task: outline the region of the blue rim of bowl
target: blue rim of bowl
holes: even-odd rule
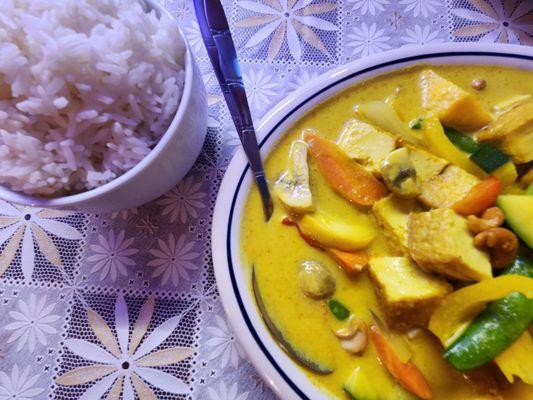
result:
[[[377,64],[354,72],[331,83],[304,99],[296,105],[287,113],[273,126],[260,143],[260,148],[264,145],[272,135],[288,118],[308,102],[328,90],[343,82],[363,74],[377,70],[385,67],[412,61],[418,61],[430,58],[456,57],[473,56],[484,56],[521,59],[526,60],[533,61],[533,57],[526,55],[508,53],[494,52],[458,51],[451,51],[453,52],[431,53],[407,57]],[[259,337],[258,333],[253,326],[244,305],[236,280],[235,271],[232,259],[231,242],[232,237],[231,232],[234,214],[237,198],[244,180],[249,169],[247,164],[243,172],[240,177],[232,199],[229,217],[227,225],[227,240],[226,245],[227,259],[233,291],[241,313],[248,329],[257,344],[270,363],[284,380],[287,385],[302,399],[308,400],[309,398],[287,375],[273,357]]]

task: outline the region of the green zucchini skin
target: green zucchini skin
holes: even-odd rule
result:
[[[252,264],[252,274],[251,272],[252,288],[257,306],[264,321],[271,334],[285,351],[290,356],[304,367],[318,374],[324,375],[332,373],[333,369],[323,365],[316,361],[311,359],[305,354],[286,339],[281,331],[274,322],[268,313],[266,308],[258,286],[255,271],[255,266]]]
[[[509,161],[509,157],[492,144],[484,142],[470,155],[470,159],[483,169],[485,172],[490,173],[503,165]]]
[[[501,299],[489,303],[484,311],[480,313],[462,335],[446,349],[443,357],[459,371],[467,371],[485,364],[491,361],[513,343],[523,332],[533,320],[533,300],[529,299],[521,293],[514,292]]]
[[[452,128],[445,127],[445,133],[449,140],[457,147],[461,150],[467,153],[474,153],[479,148],[479,144],[473,139],[469,136],[463,134]]]

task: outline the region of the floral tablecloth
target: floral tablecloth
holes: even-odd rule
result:
[[[227,323],[216,288],[210,249],[211,223],[217,191],[227,165],[239,142],[206,55],[190,0],[166,0],[165,5],[181,23],[194,51],[209,94],[209,129],[203,152],[189,174],[171,191],[151,204],[109,215],[92,215],[16,207],[0,200],[0,399],[135,399],[177,399],[186,398],[220,400],[268,399],[274,397],[249,362]],[[242,65],[246,87],[254,116],[258,119],[289,92],[309,82],[321,73],[351,60],[406,45],[456,41],[510,42],[525,45],[533,45],[533,1],[494,0],[270,0],[226,0],[224,4],[230,20]]]

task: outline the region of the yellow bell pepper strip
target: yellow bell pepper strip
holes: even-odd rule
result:
[[[431,152],[445,159],[468,172],[480,178],[486,177],[487,175],[482,169],[469,159],[467,155],[456,147],[449,139],[446,135],[437,115],[433,112],[426,115],[424,119],[425,122],[422,130],[427,146]]]
[[[502,187],[508,186],[515,182],[518,176],[515,164],[511,160],[495,170],[490,173],[499,179],[501,183]]]
[[[519,292],[529,298],[533,298],[533,279],[524,276],[512,275],[505,275],[492,279],[488,279],[455,291],[446,297],[435,311],[430,319],[429,326],[430,331],[434,333],[444,346],[447,347],[465,330],[469,323],[477,314],[483,310],[487,302],[502,298],[513,292]]]
[[[359,105],[357,109],[360,114],[373,124],[376,125],[386,131],[391,133],[408,142],[420,146],[425,146],[420,135],[413,132],[400,118],[392,106],[388,103],[384,101],[370,101]]]
[[[514,376],[519,377],[524,382],[533,386],[533,340],[530,332],[527,329],[513,344],[502,353],[495,358],[495,362],[510,383],[514,383]]]

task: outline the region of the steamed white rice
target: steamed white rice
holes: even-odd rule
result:
[[[149,153],[165,131],[176,112],[183,88],[185,46],[173,22],[166,16],[158,18],[154,12],[146,13],[138,2],[129,0],[0,0],[0,182],[15,190],[30,194],[55,195],[86,190],[102,185],[130,169]]]

